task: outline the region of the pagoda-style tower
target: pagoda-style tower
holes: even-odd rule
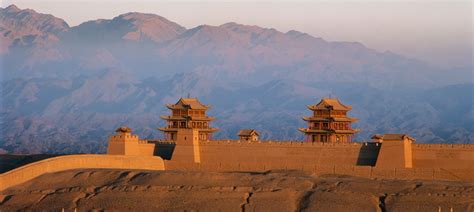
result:
[[[210,122],[215,119],[212,117],[206,116],[206,110],[210,108],[210,105],[205,105],[199,102],[198,98],[180,98],[176,104],[168,104],[166,105],[172,112],[171,116],[161,116],[161,118],[167,121],[167,127],[158,128],[159,130],[164,132],[166,139],[169,140],[175,141],[179,139],[178,132],[180,131],[184,132],[190,129],[197,131],[199,136],[198,137],[199,140],[210,140],[212,137],[212,133],[216,132],[219,129],[210,127]]]
[[[347,106],[340,103],[338,99],[324,98],[316,105],[306,106],[313,111],[313,116],[307,117],[303,117],[303,120],[308,121],[308,128],[299,128],[300,131],[305,133],[305,141],[316,142],[351,142],[353,135],[359,131],[351,128],[351,123],[357,121],[357,118],[347,117],[347,112],[351,110],[352,106]]]

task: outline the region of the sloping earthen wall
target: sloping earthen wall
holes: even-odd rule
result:
[[[132,169],[155,170],[164,170],[165,166],[163,161],[160,157],[146,156],[135,156],[113,155],[69,155],[65,156],[62,156],[46,159],[17,168],[2,174],[0,174],[0,191],[6,188],[20,184],[46,173],[56,172],[65,170],[76,169],[98,168],[113,169]]]
[[[470,144],[412,144],[413,160],[413,166],[421,168],[435,168],[458,169],[474,169],[474,145]]]

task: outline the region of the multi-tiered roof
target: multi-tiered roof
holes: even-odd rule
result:
[[[211,106],[202,104],[197,98],[180,98],[177,103],[173,104],[167,104],[166,106],[172,111],[171,115],[167,116],[161,116],[161,118],[167,121],[169,125],[158,129],[165,133],[172,141],[174,137],[179,129],[197,129],[200,135],[200,139],[205,140],[209,140],[212,133],[217,131],[218,129],[210,126],[210,122],[215,119],[206,115],[206,112]]]
[[[347,116],[347,112],[351,110],[353,107],[342,104],[338,99],[324,98],[318,103],[307,107],[313,112],[313,116],[303,117],[303,120],[308,121],[308,128],[300,128],[299,130],[305,133],[307,137],[306,140],[316,142],[314,141],[325,142],[350,142],[352,139],[352,135],[359,131],[351,128],[351,123],[356,121],[358,119]]]
[[[205,114],[207,110],[212,106],[203,104],[196,98],[180,98],[176,104],[166,104],[166,107],[173,111],[171,116],[161,116],[162,119],[167,120],[194,120],[211,121],[215,119],[214,117],[210,117]]]

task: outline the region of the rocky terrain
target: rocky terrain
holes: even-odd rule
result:
[[[53,210],[108,211],[155,211],[159,210],[186,211],[210,210],[215,211],[439,211],[474,211],[474,182],[453,182],[409,180],[411,181],[368,179],[336,175],[315,176],[295,171],[269,171],[261,173],[240,173],[236,172],[216,173],[169,171],[78,170],[47,174],[25,183],[2,192],[0,196],[0,211],[23,210]]]
[[[0,9],[0,93],[0,153],[105,153],[106,140],[116,127],[127,124],[142,138],[160,138],[161,134],[155,128],[165,125],[158,117],[169,113],[163,105],[175,102],[180,97],[189,95],[200,98],[204,103],[214,105],[209,113],[217,118],[214,125],[221,129],[214,137],[218,139],[234,139],[241,128],[253,128],[259,131],[262,139],[295,140],[304,138],[296,129],[306,125],[300,118],[310,113],[305,106],[317,103],[319,98],[331,95],[354,107],[351,115],[361,120],[353,126],[362,129],[355,140],[362,141],[377,133],[408,133],[422,143],[472,143],[474,139],[474,120],[472,67],[437,68],[418,60],[401,56],[391,52],[379,52],[356,42],[330,42],[318,37],[295,31],[282,32],[264,27],[243,25],[231,22],[217,26],[202,25],[189,29],[156,14],[126,13],[111,19],[93,20],[72,27],[60,18],[11,5]]]

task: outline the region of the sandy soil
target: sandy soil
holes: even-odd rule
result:
[[[44,175],[23,184],[4,191],[0,194],[0,211],[25,210],[72,210],[76,208],[80,211],[88,210],[135,211],[160,211],[165,209],[175,211],[191,210],[206,211],[419,211],[450,211],[451,207],[455,211],[474,211],[474,183],[462,182],[429,181],[375,180],[337,175],[312,176],[296,171],[270,171],[262,173],[247,173],[229,172],[225,173],[170,171],[134,171],[112,170],[73,170]]]

